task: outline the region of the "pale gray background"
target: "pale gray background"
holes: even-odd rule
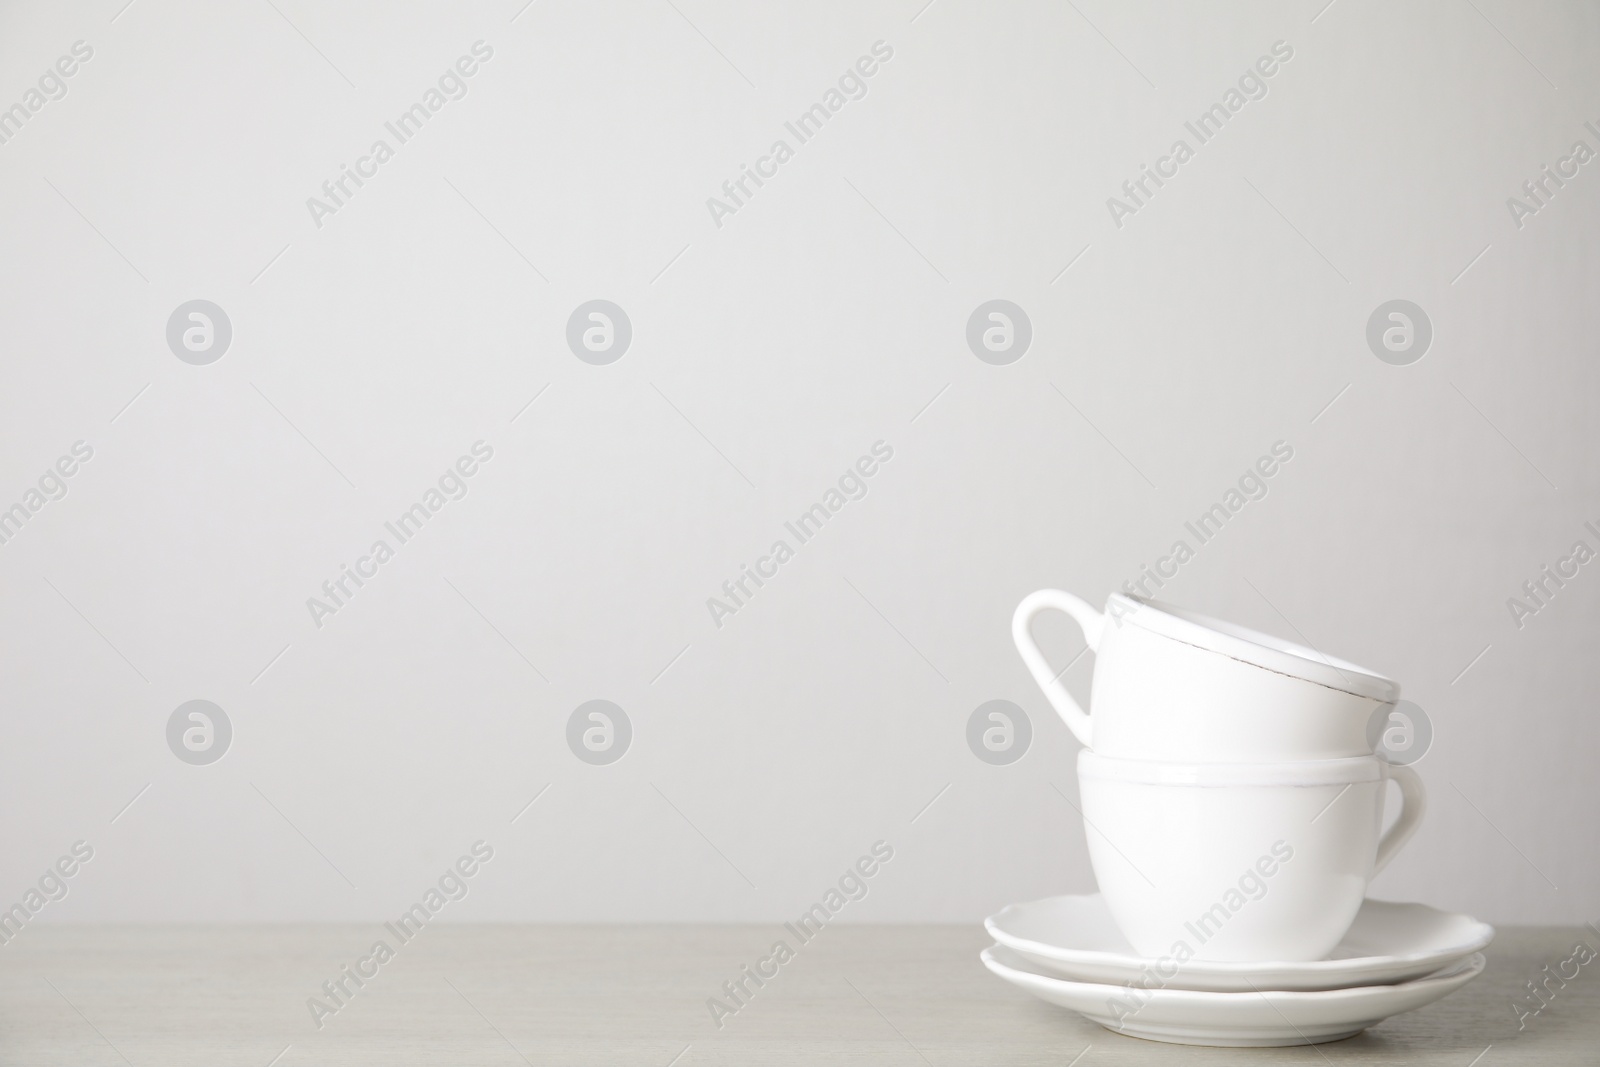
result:
[[[1007,629],[1025,593],[1052,584],[1097,600],[1158,556],[1277,439],[1296,457],[1164,593],[1179,603],[1312,643],[1396,677],[1435,721],[1427,825],[1374,889],[1507,922],[1577,922],[1600,914],[1594,694],[1600,567],[1590,566],[1519,632],[1505,601],[1600,519],[1594,456],[1600,161],[1518,231],[1505,201],[1600,119],[1600,15],[1594,5],[1475,0],[1204,5],[889,3],[348,4],[112,0],[0,8],[0,105],[10,105],[78,38],[96,55],[0,153],[0,503],[8,505],[79,438],[96,456],[0,553],[5,740],[0,752],[0,903],[8,904],[78,838],[97,854],[39,921],[379,919],[398,913],[478,837],[498,850],[451,918],[517,920],[763,920],[793,917],[878,838],[897,854],[843,919],[974,921],[1007,902],[1090,887],[1069,736],[1023,671]],[[870,487],[719,632],[704,602],[880,438],[896,451]],[[339,615],[314,629],[304,602],[481,437],[496,457]],[[1116,230],[1105,202],[1281,38],[1296,55],[1150,205]],[[304,203],[480,38],[495,57],[344,209],[316,230]],[[736,217],[715,228],[704,203],[881,38],[895,57]],[[1419,302],[1435,323],[1433,350],[1409,368],[1381,364],[1363,340],[1369,312],[1397,296]],[[1017,700],[1033,718],[1034,747],[1018,764],[989,767],[966,748],[968,714],[992,698]],[[997,296],[1027,309],[1036,337],[1020,363],[989,367],[963,341],[968,313]],[[564,346],[568,313],[599,297],[632,316],[633,348],[614,366],[586,366]],[[634,746],[617,764],[589,767],[565,747],[567,715],[595,697],[628,710]],[[168,314],[195,297],[226,308],[235,338],[220,363],[189,367],[165,347]],[[200,697],[228,710],[234,745],[210,767],[180,763],[163,738],[173,708]],[[1058,665],[1083,647],[1059,618],[1040,630]],[[1093,663],[1084,656],[1066,678],[1083,695]]]

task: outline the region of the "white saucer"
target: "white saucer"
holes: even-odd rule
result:
[[[1364,901],[1349,931],[1326,960],[1310,962],[1236,963],[1189,960],[1163,982],[1166,988],[1221,992],[1249,992],[1254,990],[1315,991],[1407,981],[1440,971],[1485,948],[1495,935],[1493,927],[1467,916],[1439,911],[1421,904],[1369,900]],[[1101,894],[1057,896],[1007,907],[984,922],[990,936],[1025,959],[1028,968],[1078,981],[1122,985],[1150,973],[1160,983],[1155,960],[1137,955],[1117,928]],[[1164,963],[1161,971],[1170,971],[1174,964]]]
[[[1210,992],[1167,988],[1141,991],[1135,997],[1126,986],[1076,982],[1033,972],[1025,959],[998,944],[982,952],[982,963],[997,976],[1049,1003],[1072,1009],[1106,1028],[1128,1036],[1173,1043],[1231,1047],[1270,1047],[1321,1043],[1350,1037],[1390,1016],[1419,1008],[1446,996],[1482,972],[1486,962],[1480,953],[1444,972],[1405,983],[1318,991]]]

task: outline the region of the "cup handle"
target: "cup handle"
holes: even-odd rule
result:
[[[1378,844],[1373,872],[1374,876],[1382,870],[1416,831],[1426,811],[1425,791],[1419,776],[1408,766],[1390,765],[1388,769],[1390,778],[1398,784],[1401,790],[1402,802],[1399,816]]]
[[[1086,747],[1092,747],[1092,724],[1090,718],[1061,684],[1031,637],[1030,624],[1036,615],[1046,609],[1055,609],[1066,613],[1081,627],[1090,651],[1097,651],[1104,625],[1104,616],[1083,600],[1067,592],[1051,589],[1045,589],[1033,593],[1023,599],[1015,611],[1012,623],[1013,640],[1027,668],[1053,707],[1079,741]]]

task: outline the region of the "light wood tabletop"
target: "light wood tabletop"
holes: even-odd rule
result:
[[[796,1064],[1052,1065],[1087,1067],[1117,1064],[1436,1064],[1451,1067],[1600,1063],[1600,961],[1584,967],[1520,1027],[1514,1002],[1523,999],[1527,979],[1571,956],[1575,942],[1600,940],[1581,928],[1504,928],[1487,951],[1487,971],[1456,995],[1341,1042],[1290,1049],[1208,1049],[1146,1042],[1110,1033],[1074,1014],[1038,1002],[987,973],[977,959],[987,940],[979,926],[831,926],[818,933],[747,997],[738,1010],[714,1020],[710,997],[732,1005],[722,988],[789,934],[780,926],[431,926],[402,943],[393,930],[377,925],[28,927],[0,949],[0,1064],[161,1067],[540,1064],[677,1067]],[[371,954],[380,939],[395,951],[386,961]],[[344,968],[370,973],[358,987]],[[321,987],[342,980],[337,1000]]]

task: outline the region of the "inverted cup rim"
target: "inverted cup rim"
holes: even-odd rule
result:
[[[1263,669],[1384,703],[1395,703],[1401,695],[1398,682],[1359,665],[1266,633],[1151,598],[1111,593],[1108,615],[1147,631]]]

